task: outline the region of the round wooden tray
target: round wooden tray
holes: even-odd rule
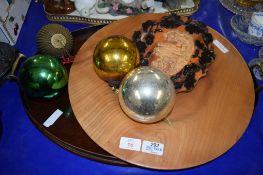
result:
[[[97,76],[93,68],[92,57],[95,46],[102,39],[111,35],[123,35],[130,38],[135,30],[140,29],[143,22],[149,19],[154,20],[159,20],[162,14],[147,14],[134,17],[129,17],[115,22],[103,28],[90,37],[82,46],[77,55],[71,68],[68,88],[71,105],[77,119],[83,129],[98,145],[111,154],[125,161],[141,166],[156,169],[163,169],[168,170],[186,168],[196,166],[207,162],[216,158],[224,153],[234,145],[242,135],[246,128],[251,118],[254,106],[255,99],[253,85],[253,81],[249,70],[243,58],[231,43],[213,29],[209,29],[213,36],[226,47],[230,51],[224,54],[215,46],[216,60],[210,67],[208,76],[199,81],[196,88],[192,91],[188,93],[181,93],[176,96],[175,106],[171,114],[168,116],[170,124],[164,121],[154,124],[142,124],[134,121],[127,117],[120,107],[117,95],[114,94],[109,86]],[[119,148],[121,137],[125,137],[160,143],[164,145],[163,155],[158,155],[146,153],[141,150],[135,151]]]
[[[87,135],[83,130],[77,121],[73,112],[72,112],[69,100],[67,87],[59,97],[48,101],[29,98],[28,96],[21,92],[21,96],[23,103],[25,109],[29,117],[36,127],[49,138],[56,143],[66,149],[81,156],[98,161],[114,165],[131,166],[131,165],[111,155],[102,149],[91,139]],[[72,32],[74,40],[73,49],[73,54],[75,54],[83,43],[95,32],[104,26],[97,26],[95,27],[85,28]],[[57,109],[63,110],[63,115],[51,126],[47,128],[43,126],[44,121]],[[71,65],[66,65],[68,71]]]

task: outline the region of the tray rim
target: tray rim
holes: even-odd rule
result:
[[[77,155],[81,156],[90,160],[92,160],[107,164],[114,165],[132,167],[136,166],[131,164],[130,164],[110,154],[108,155],[100,154],[102,153],[97,153],[92,151],[88,151],[73,144],[67,142],[55,135],[46,128],[39,122],[36,120],[36,116],[33,116],[29,110],[30,106],[26,103],[26,99],[25,98],[26,94],[20,90],[20,96],[23,106],[24,109],[30,120],[38,130],[50,140],[58,145],[64,149],[73,153]],[[89,30],[86,32],[90,32],[92,28],[93,29],[97,31],[101,29],[105,25],[100,25],[102,26],[97,26],[85,27],[72,31],[73,38],[78,35],[78,33],[82,31],[83,30]],[[66,89],[64,89],[64,91],[69,91]],[[75,118],[76,118],[74,114],[72,114]],[[70,64],[69,69],[71,66]],[[70,103],[70,101],[67,102]]]
[[[21,98],[24,105],[23,106],[27,114],[32,122],[39,130],[43,134],[53,142],[55,143],[64,149],[83,157],[93,160],[98,161],[104,163],[115,165],[126,166],[135,166],[133,165],[128,163],[112,155],[113,156],[104,156],[101,154],[97,154],[93,152],[85,150],[76,146],[69,144],[59,138],[51,133],[46,129],[38,123],[34,116],[31,115],[28,109],[27,105],[25,105],[25,100],[23,97],[25,94],[22,92],[20,92],[20,96],[23,98]],[[99,158],[100,160],[97,159]]]

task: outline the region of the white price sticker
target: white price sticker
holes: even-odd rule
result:
[[[61,110],[57,109],[43,124],[45,127],[48,127],[54,124],[55,122],[63,113]]]
[[[217,40],[215,40],[214,39],[213,44],[219,48],[223,53],[226,53],[230,51],[222,44],[222,43]]]
[[[163,154],[164,149],[164,145],[160,143],[153,142],[147,141],[144,140],[142,146],[142,152],[149,153],[149,154],[153,154],[162,156]]]
[[[126,137],[121,137],[120,141],[119,148],[124,149],[135,151],[140,151],[141,149],[141,139],[130,138]]]

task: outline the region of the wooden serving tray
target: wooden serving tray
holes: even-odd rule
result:
[[[50,139],[62,147],[78,155],[91,159],[105,163],[116,165],[127,166],[131,166],[131,165],[111,155],[102,149],[91,139],[88,136],[83,130],[77,121],[71,109],[67,88],[66,87],[60,96],[54,99],[50,100],[39,100],[30,98],[25,94],[21,91],[21,98],[23,102],[24,107],[29,117],[38,129]],[[98,30],[104,26],[97,26],[95,27],[85,28],[72,32],[74,40],[73,49],[73,54],[75,54],[84,42],[94,33]],[[42,125],[47,119],[57,108],[63,111],[63,115],[51,126],[47,128]],[[71,65],[70,64],[65,66],[68,71]]]
[[[56,14],[48,13],[45,9],[46,16],[48,20],[55,22],[69,22],[86,23],[94,25],[107,24],[109,24],[117,20],[122,19],[128,17],[127,15],[112,15],[108,13],[104,14],[100,14],[93,10],[92,15],[88,17],[84,17],[80,15],[80,13],[76,10],[73,12],[69,14]],[[178,8],[169,10],[163,7],[161,2],[155,2],[155,9],[156,9],[155,13],[165,13],[169,11],[171,13],[175,13],[179,15],[191,15],[197,11],[199,7],[199,4],[200,0],[194,0],[195,6],[190,8]]]
[[[200,80],[194,90],[188,93],[181,93],[176,96],[175,106],[172,112],[168,117],[170,124],[164,121],[153,124],[142,124],[134,121],[127,117],[120,107],[117,95],[114,94],[109,86],[97,76],[93,68],[92,57],[95,46],[102,39],[111,35],[123,35],[130,38],[135,30],[140,29],[143,22],[149,19],[154,20],[159,20],[163,14],[147,14],[134,17],[129,17],[115,22],[103,28],[90,37],[83,45],[79,51],[71,68],[68,85],[70,101],[75,115],[82,128],[92,140],[109,153],[123,160],[136,165],[156,169],[171,170],[192,167],[205,163],[214,159],[221,155],[231,148],[240,138],[248,125],[253,112],[255,98],[252,78],[246,63],[240,54],[230,42],[210,27],[210,31],[216,39],[224,45],[230,51],[224,54],[215,46],[216,59],[209,69],[209,74],[204,78]],[[135,151],[119,148],[120,140],[125,137],[164,144],[163,155],[159,155],[151,154],[140,151]]]

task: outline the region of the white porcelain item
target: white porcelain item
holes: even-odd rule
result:
[[[263,12],[254,12],[251,17],[251,20],[249,24],[248,31],[249,34],[257,37],[263,37]]]
[[[79,12],[81,16],[85,17],[89,17],[91,14],[91,10],[94,8],[97,1],[95,0],[72,0],[70,1],[74,2],[75,7],[78,12]]]

